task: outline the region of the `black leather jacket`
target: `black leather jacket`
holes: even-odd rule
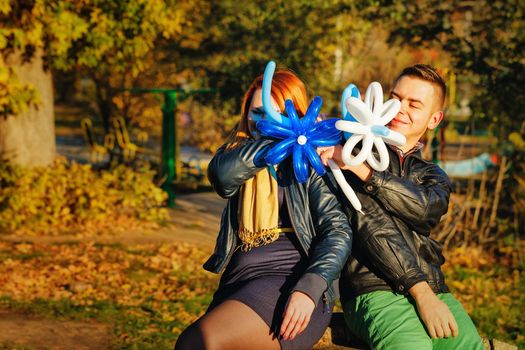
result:
[[[374,171],[371,177],[365,184],[351,173],[345,170],[345,176],[356,192],[363,206],[364,215],[352,211],[347,201],[345,206],[355,233],[352,255],[342,272],[340,287],[341,296],[344,301],[362,294],[379,290],[388,290],[406,294],[413,285],[426,280],[435,293],[448,292],[440,266],[444,263],[441,245],[428,236],[431,230],[447,211],[451,187],[449,179],[445,172],[436,165],[421,158],[421,153],[418,149],[403,156],[400,151],[388,147],[390,158],[389,170],[381,172]]]
[[[346,216],[338,200],[326,184],[324,180],[312,170],[306,183],[300,184],[294,179],[291,162],[277,169],[278,183],[284,187],[284,194],[289,212],[290,220],[304,254],[309,258],[308,266],[296,285],[291,291],[298,290],[306,293],[317,303],[322,296],[325,303],[333,302],[336,298],[337,285],[333,286],[350,254],[352,243],[352,233]],[[220,196],[229,199],[222,215],[221,224],[214,253],[204,265],[205,269],[212,272],[219,273],[227,266],[237,244],[238,216],[237,218],[238,191],[243,183],[265,167],[262,159],[274,141],[260,139],[225,153],[223,148],[219,149],[209,164],[208,175],[210,182]]]

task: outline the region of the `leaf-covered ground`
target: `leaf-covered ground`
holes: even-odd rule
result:
[[[113,335],[112,348],[171,349],[182,329],[204,311],[211,298],[212,292],[217,282],[217,277],[203,271],[202,265],[207,253],[189,244],[156,244],[129,246],[83,243],[46,245],[27,243],[12,243],[0,242],[0,306],[29,312],[47,317],[82,320],[92,318],[111,325]]]
[[[125,349],[172,349],[176,339],[182,330],[204,312],[218,281],[218,277],[202,270],[202,264],[210,251],[189,244],[171,243],[136,245],[105,245],[93,243],[63,243],[47,244],[0,242],[0,309],[28,313],[46,320],[81,321],[92,320],[108,326],[109,337],[108,348]],[[525,245],[521,241],[520,245],[502,246],[494,252],[489,253],[478,248],[456,248],[449,251],[445,270],[454,293],[472,316],[482,335],[507,341],[524,346],[525,312],[525,283],[523,277]],[[4,348],[13,348],[13,343],[7,343],[0,333],[0,344],[4,343]],[[33,349],[28,345],[20,345],[19,349]]]
[[[460,300],[483,336],[503,340],[518,345],[520,349],[525,347],[525,240],[505,245],[503,244],[489,252],[477,247],[460,247],[451,249],[446,253],[447,259],[444,269],[448,279],[448,283],[455,297]]]

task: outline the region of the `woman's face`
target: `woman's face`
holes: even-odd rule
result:
[[[257,121],[265,119],[265,115],[262,103],[262,89],[257,89],[254,93],[249,107],[247,116],[248,120],[248,129],[250,133],[254,139],[257,139],[261,136],[256,128],[256,123]],[[279,107],[275,100],[274,100],[272,96],[271,101],[273,107],[277,112],[281,112]]]

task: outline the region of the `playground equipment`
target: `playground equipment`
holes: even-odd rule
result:
[[[119,116],[112,118],[117,143],[122,150],[122,154],[125,161],[129,161],[134,159],[137,152],[143,152],[143,147],[140,146],[132,142],[129,135],[124,118]],[[148,137],[147,133],[140,131],[140,138],[143,145],[147,141]]]
[[[94,133],[91,119],[87,118],[83,118],[81,121],[81,125],[86,141],[90,147],[90,156],[92,162],[99,162],[103,160],[104,156],[110,152],[114,148],[115,140],[114,135],[110,134],[106,134],[104,138],[104,144],[102,145],[97,143]]]
[[[127,90],[133,93],[142,94],[146,93],[161,94],[163,95],[162,113],[163,117],[162,126],[161,174],[163,181],[161,186],[168,194],[168,200],[167,205],[174,208],[175,202],[175,194],[174,181],[178,178],[176,173],[179,150],[179,145],[176,136],[176,121],[175,114],[177,107],[177,99],[182,100],[190,96],[199,94],[216,92],[212,89],[198,89],[194,90],[174,89],[166,89],[154,88],[150,89],[142,88],[133,88]]]

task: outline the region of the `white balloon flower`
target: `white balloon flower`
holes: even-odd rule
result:
[[[342,151],[343,162],[351,167],[362,163],[366,160],[371,167],[378,171],[382,171],[386,170],[389,164],[389,157],[385,142],[398,147],[405,145],[406,140],[405,136],[397,132],[390,130],[386,126],[398,113],[401,105],[399,100],[395,99],[391,99],[383,103],[383,93],[381,85],[377,82],[372,82],[367,89],[364,102],[355,97],[350,97],[344,102],[348,111],[357,121],[340,120],[335,124],[336,128],[343,131],[353,133],[345,144]],[[362,141],[361,149],[357,155],[353,157],[352,152],[356,145]],[[379,159],[374,156],[373,151],[374,145],[378,153]]]
[[[359,93],[355,85],[351,84],[344,90],[342,105],[343,118],[335,123],[335,127],[344,132],[347,139],[342,151],[342,161],[349,166],[355,166],[367,161],[370,166],[377,171],[383,171],[387,169],[389,164],[389,153],[384,142],[398,147],[403,146],[406,142],[405,136],[389,129],[385,126],[398,114],[401,105],[399,100],[391,99],[383,103],[383,93],[381,85],[377,82],[372,82],[367,89],[364,103],[359,97]],[[330,160],[329,165],[339,185],[354,208],[361,213],[362,206],[355,193],[344,177],[340,169],[334,161]],[[361,149],[356,156],[352,156],[353,148],[362,141]],[[375,145],[379,159],[374,156],[373,149]]]

